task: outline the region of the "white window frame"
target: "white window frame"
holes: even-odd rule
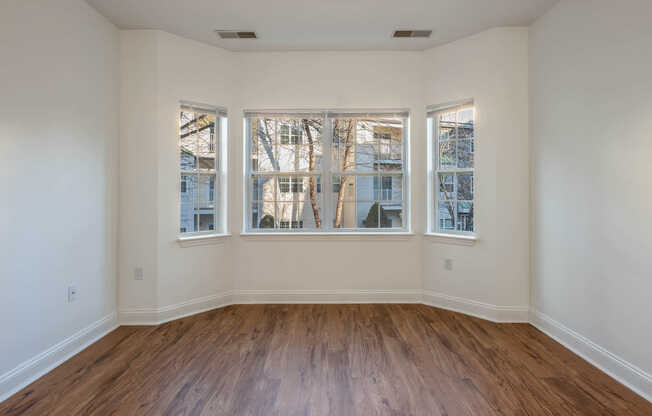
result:
[[[468,237],[475,239],[478,234],[478,171],[477,167],[478,159],[478,113],[473,98],[459,101],[427,107],[426,111],[427,115],[427,168],[428,172],[427,183],[427,199],[428,203],[427,210],[427,234],[444,236],[448,235],[456,237]],[[473,111],[474,128],[473,143],[473,168],[446,168],[440,169],[439,165],[439,114],[457,110],[465,107],[471,107]],[[473,173],[473,232],[443,229],[440,228],[439,207],[439,174],[446,174],[456,175],[460,173]],[[457,194],[455,190],[455,211],[457,214]]]
[[[178,171],[177,190],[178,195],[176,229],[179,241],[201,237],[227,235],[228,231],[228,205],[227,201],[228,189],[228,148],[227,144],[228,136],[228,115],[226,107],[222,107],[186,101],[180,101],[176,113],[177,119],[181,110],[185,109],[213,114],[215,118],[215,129],[214,142],[208,145],[214,147],[216,155],[215,166],[215,174],[213,194],[213,202],[214,228],[210,230],[187,232],[181,232],[181,208],[182,202],[181,183],[184,176],[196,175],[197,186],[196,199],[200,198],[200,185],[199,178],[201,170],[183,171],[179,165],[179,158],[176,159],[176,166]],[[178,155],[181,151],[180,144],[180,127],[177,122],[176,138]],[[186,184],[186,191],[189,185]]]
[[[243,190],[243,217],[242,234],[247,235],[292,233],[293,234],[378,234],[411,234],[410,189],[410,111],[406,109],[392,110],[245,110],[243,120]],[[378,176],[382,188],[382,176],[402,176],[402,227],[388,228],[336,228],[332,226],[334,215],[333,208],[327,199],[331,192],[318,192],[322,221],[322,228],[279,229],[264,229],[251,227],[252,218],[251,207],[253,191],[249,177],[253,173],[251,167],[252,117],[289,118],[319,118],[323,119],[321,169],[314,172],[301,171],[293,172],[265,172],[265,176],[280,177],[315,177],[322,190],[331,190],[333,186],[333,176]],[[401,118],[403,123],[402,130],[402,164],[401,171],[394,172],[354,171],[339,172],[331,169],[333,142],[333,120],[338,117],[343,118],[372,117]],[[276,133],[279,137],[277,142],[280,143],[280,128],[276,128]],[[302,137],[301,145],[306,146]],[[381,137],[379,139],[379,150]]]

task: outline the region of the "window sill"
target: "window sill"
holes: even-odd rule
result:
[[[242,232],[240,236],[247,239],[264,241],[277,240],[301,240],[338,241],[346,240],[350,241],[363,240],[389,241],[402,240],[408,240],[416,235],[412,232],[401,231],[399,232],[293,232]]]
[[[231,237],[231,234],[225,233],[223,234],[214,234],[196,235],[184,237],[178,237],[177,241],[181,247],[191,247],[195,246],[208,245],[219,244],[223,242],[225,238]]]
[[[476,235],[449,234],[441,233],[425,233],[424,236],[428,239],[436,243],[448,244],[457,245],[468,246],[472,246],[476,243],[478,239]]]

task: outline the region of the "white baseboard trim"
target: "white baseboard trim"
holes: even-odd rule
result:
[[[465,314],[491,321],[499,323],[525,323],[529,322],[529,306],[497,306],[477,301],[448,295],[431,291],[423,290],[423,303],[427,305]]]
[[[119,321],[121,325],[157,325],[187,316],[234,304],[353,304],[376,303],[420,303],[469,315],[496,322],[529,322],[529,307],[511,307],[497,306],[429,291],[423,291],[419,289],[395,290],[240,290],[236,289],[159,308],[124,309],[119,311]]]
[[[118,327],[117,314],[114,312],[108,315],[84,328],[46,350],[26,361],[4,374],[0,375],[0,403],[8,398],[83,350]]]
[[[157,325],[174,320],[215,309],[233,304],[233,291],[225,291],[220,293],[190,300],[183,302],[159,308],[149,308],[127,309],[119,311],[119,319],[120,325]]]
[[[599,369],[612,377],[633,391],[652,403],[652,376],[641,369],[593,342],[582,335],[558,322],[543,313],[533,309],[531,312],[530,323],[537,328],[569,349]]]
[[[233,304],[308,304],[312,303],[319,304],[347,304],[370,303],[421,303],[422,298],[422,294],[421,290],[238,290],[234,292]]]

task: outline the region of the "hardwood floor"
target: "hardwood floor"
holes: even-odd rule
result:
[[[154,327],[121,327],[1,404],[0,415],[429,415],[652,415],[652,405],[528,324],[498,324],[422,305],[234,305]]]

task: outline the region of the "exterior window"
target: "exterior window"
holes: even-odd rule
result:
[[[295,120],[280,124],[280,138],[281,144],[286,145],[296,145],[301,144],[302,138],[302,132],[303,130],[300,124]]]
[[[245,229],[249,231],[297,230],[310,231],[405,231],[408,227],[406,219],[407,202],[403,198],[407,167],[405,161],[407,112],[357,114],[322,111],[302,114],[265,112],[245,113],[247,124],[247,150],[248,160],[245,172],[249,189],[246,193],[248,197]]]
[[[429,113],[432,134],[429,138],[431,153],[430,192],[432,204],[431,209],[431,231],[443,233],[475,233],[474,213],[475,197],[475,114],[473,103],[463,105],[440,109]]]
[[[279,177],[279,191],[282,193],[303,193],[303,179],[301,178]],[[317,191],[319,193],[319,183]]]
[[[380,193],[381,197],[381,200],[392,200],[392,188],[393,178],[390,176],[384,176],[380,177],[374,177],[374,193]]]
[[[292,229],[299,228],[303,228],[303,221],[301,220],[299,221],[280,221],[280,227],[281,229],[285,229],[294,228]]]
[[[221,228],[223,224],[216,198],[223,190],[217,188],[223,173],[225,152],[221,152],[220,146],[222,142],[226,125],[226,113],[213,108],[182,104],[179,113],[180,212],[179,233],[184,234],[199,234],[205,232],[211,232]]]

